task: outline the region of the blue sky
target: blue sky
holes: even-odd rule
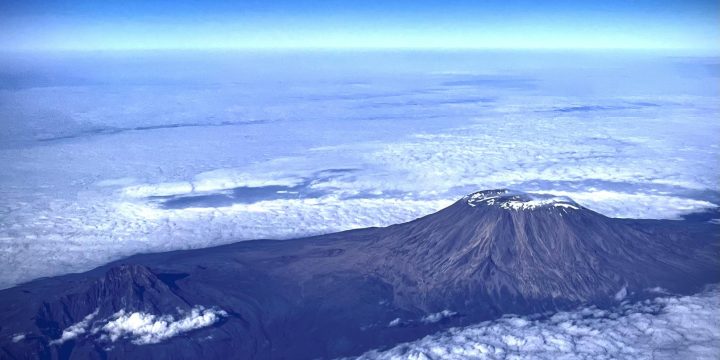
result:
[[[131,49],[276,48],[483,48],[584,49],[591,48],[716,50],[720,41],[720,1],[691,0],[687,1],[644,0],[632,1],[611,0],[603,1],[365,1],[202,1],[127,1],[3,0],[0,4],[0,45],[4,49],[77,49],[84,50]]]

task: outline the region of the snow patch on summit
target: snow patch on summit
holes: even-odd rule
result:
[[[555,198],[549,199],[543,199],[524,201],[519,201],[515,200],[507,201],[500,205],[503,208],[510,210],[532,210],[544,206],[549,205],[549,206],[566,208],[575,209],[575,210],[580,209],[576,206],[568,203],[562,202],[564,200],[559,200]]]
[[[475,207],[479,205],[496,206],[509,210],[532,210],[545,207],[552,207],[579,210],[580,206],[569,198],[561,196],[522,193],[503,189],[501,190],[491,190],[476,192],[466,197],[468,205]]]

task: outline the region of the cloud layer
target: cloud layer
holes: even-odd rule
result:
[[[663,359],[717,359],[720,355],[720,315],[717,310],[720,306],[720,287],[715,286],[704,292],[691,296],[673,297],[662,297],[638,303],[626,303],[617,309],[605,310],[594,308],[585,308],[569,312],[561,312],[544,319],[512,316],[463,328],[455,328],[383,351],[370,351],[358,359],[411,359],[415,360],[454,359]]]
[[[610,65],[586,61],[580,69],[563,59],[549,57],[541,66],[512,56],[508,59],[457,54],[424,63],[407,62],[407,73],[387,67],[350,73],[338,70],[303,73],[243,71],[243,76],[217,74],[185,79],[184,72],[156,74],[157,66],[109,64],[113,71],[84,74],[88,67],[53,59],[52,67],[26,76],[42,80],[40,85],[0,89],[0,265],[0,288],[43,276],[87,270],[111,260],[136,253],[202,247],[257,238],[285,238],[407,221],[438,210],[465,195],[481,189],[506,188],[565,196],[608,216],[676,219],[685,214],[711,209],[720,204],[720,147],[713,140],[720,137],[720,107],[707,78],[648,71],[658,62],[673,68],[672,60],[656,59],[637,67],[623,58]]]

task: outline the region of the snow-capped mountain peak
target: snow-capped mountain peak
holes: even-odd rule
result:
[[[574,309],[584,304],[602,308],[657,296],[654,287],[680,294],[696,292],[705,285],[719,282],[718,224],[671,221],[620,219],[603,216],[564,198],[491,189],[471,194],[442,210],[412,221],[383,228],[367,228],[288,241],[247,241],[211,248],[136,255],[85,273],[42,279],[0,292],[0,346],[5,357],[90,358],[194,358],[223,359],[233,352],[254,359],[289,358],[335,358],[353,356],[373,348],[383,348],[449,327],[494,319],[507,314],[531,314]]]
[[[580,206],[571,199],[566,197],[541,194],[534,194],[526,193],[504,189],[498,189],[496,190],[488,190],[476,192],[465,197],[468,205],[472,207],[481,206],[496,206],[508,210],[514,210],[518,211],[527,210],[533,210],[541,208],[557,208],[579,210]]]

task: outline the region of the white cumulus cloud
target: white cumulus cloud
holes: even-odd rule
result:
[[[51,345],[60,345],[67,341],[83,336],[92,341],[111,342],[126,339],[137,345],[154,344],[186,332],[206,327],[216,323],[222,318],[228,316],[227,312],[223,310],[196,305],[187,312],[180,311],[178,315],[165,314],[159,315],[142,312],[129,312],[122,309],[108,318],[94,320],[99,313],[99,309],[85,317],[80,321],[63,330],[61,337],[50,342]],[[25,334],[14,335],[13,341],[18,342],[25,338]]]
[[[690,296],[667,296],[635,303],[627,303],[614,310],[602,310],[595,308],[585,308],[574,311],[561,312],[543,319],[533,319],[517,316],[511,316],[462,328],[455,328],[429,336],[416,341],[398,345],[386,351],[371,351],[358,358],[363,360],[376,359],[429,359],[585,359],[720,359],[720,286],[716,285],[703,292]]]
[[[444,319],[446,319],[454,316],[458,314],[457,313],[446,309],[439,312],[430,314],[426,316],[421,319],[421,322],[426,323],[436,323]]]
[[[100,338],[106,338],[113,342],[125,337],[137,345],[154,344],[186,332],[212,325],[228,314],[224,310],[208,309],[201,306],[196,306],[187,313],[178,318],[171,315],[157,315],[140,312],[126,312],[122,310],[117,313],[98,330],[105,335]]]
[[[51,344],[56,344],[58,345],[63,343],[66,341],[74,339],[81,335],[86,333],[91,322],[98,314],[98,309],[94,313],[89,314],[80,321],[70,326],[63,331],[60,338],[51,341]]]

